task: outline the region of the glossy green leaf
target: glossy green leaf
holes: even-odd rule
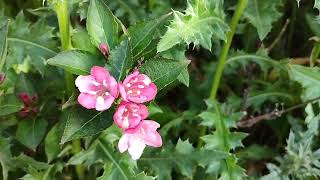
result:
[[[0,96],[0,116],[8,115],[19,111],[23,108],[23,105],[21,101],[14,95],[9,95],[9,94],[5,96]]]
[[[191,61],[179,61],[162,58],[155,58],[157,59],[150,60],[143,64],[141,68],[140,69],[141,72],[147,74],[151,79],[157,86],[158,90],[162,89],[171,83],[176,80],[183,70],[187,67],[190,62]]]
[[[130,38],[130,42],[132,49],[132,55],[134,60],[138,59],[145,56],[143,55],[148,51],[146,51],[150,45],[153,45],[151,43],[154,38],[156,32],[160,25],[162,25],[167,19],[171,14],[171,13],[165,15],[158,18],[139,23],[129,28],[128,31]]]
[[[46,136],[45,141],[45,151],[48,161],[49,162],[50,162],[57,157],[57,155],[61,152],[62,148],[59,143],[62,135],[61,123],[57,123],[57,124],[53,126]]]
[[[105,1],[101,0],[91,0],[90,3],[87,16],[87,29],[93,43],[96,47],[99,47],[100,43],[106,43],[109,45],[110,49],[113,49],[118,43],[118,34],[120,27],[120,26],[117,19],[112,13],[106,4]]]
[[[37,146],[39,145],[41,141],[44,137],[46,132],[47,125],[47,121],[44,119],[38,118],[40,119],[33,119],[31,120],[29,119],[19,122],[18,127],[16,133],[16,137],[18,141],[27,147],[35,151]]]
[[[157,47],[157,51],[160,52],[167,50],[180,43],[184,43],[189,44],[192,42],[196,45],[201,45],[205,48],[211,50],[211,39],[212,37],[223,40],[226,40],[226,33],[229,29],[227,24],[224,21],[224,14],[222,10],[223,9],[221,1],[216,2],[208,0],[200,0],[196,1],[188,1],[187,8],[184,14],[177,11],[173,11],[174,15],[174,18],[165,34],[161,39]]]
[[[84,108],[76,107],[76,108],[65,110],[62,117],[63,125],[63,134],[61,139],[61,143],[63,144],[70,140],[82,138],[92,136],[97,134],[104,130],[111,125],[113,121],[110,110],[105,111],[101,112],[86,110]]]
[[[244,17],[248,19],[251,24],[256,28],[259,35],[260,40],[263,40],[271,30],[272,28],[272,23],[273,23],[278,20],[281,16],[281,14],[278,9],[281,4],[282,6],[282,4],[281,0],[271,0],[267,1],[263,0],[250,0],[244,13]]]
[[[133,65],[133,61],[132,57],[131,48],[128,39],[125,39],[124,41],[111,52],[112,56],[109,62],[110,62],[111,68],[112,68],[111,72],[112,74],[116,79],[118,81],[122,80],[128,73]]]
[[[300,83],[303,88],[303,92],[302,97],[304,100],[314,99],[313,98],[319,97],[320,81],[320,69],[319,67],[315,67],[311,68],[312,67],[306,67],[299,65],[288,65],[288,71],[291,79]]]
[[[72,43],[74,48],[80,50],[89,52],[93,54],[99,53],[96,47],[92,44],[90,42],[90,36],[89,36],[87,31],[86,30],[81,28],[78,28],[73,31],[75,31],[72,35]]]
[[[83,75],[90,74],[90,70],[92,66],[103,66],[103,58],[84,52],[73,50],[74,51],[69,51],[60,53],[56,56],[46,61],[50,65],[56,66],[62,68],[71,73],[78,75]]]

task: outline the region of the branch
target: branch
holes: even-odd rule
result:
[[[268,52],[270,52],[280,40],[287,28],[290,22],[290,19],[287,19],[285,23],[280,32],[276,38],[272,43],[267,49]]]
[[[264,120],[271,120],[275,118],[280,117],[284,114],[293,110],[303,107],[308,104],[318,100],[320,100],[320,95],[319,97],[309,100],[305,102],[291,107],[284,110],[280,110],[276,109],[268,113],[251,118],[246,120],[242,120],[237,123],[237,127],[239,128],[250,127],[257,123],[258,123]]]

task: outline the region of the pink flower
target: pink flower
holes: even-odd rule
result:
[[[119,151],[122,153],[128,150],[129,154],[131,155],[132,159],[136,160],[140,158],[146,145],[154,147],[161,147],[162,145],[162,140],[160,134],[156,131],[160,126],[157,122],[150,120],[142,120],[136,128],[125,130],[124,134],[120,139],[118,145]]]
[[[81,93],[78,97],[78,102],[84,107],[88,109],[95,109],[99,111],[103,111],[109,108],[117,97],[118,95],[118,89],[116,80],[113,78],[105,68],[96,66],[91,67],[91,75],[85,76],[79,75],[76,80],[75,83]]]
[[[129,101],[137,103],[142,103],[150,101],[154,99],[157,93],[157,88],[155,84],[151,82],[151,80],[147,75],[143,74],[141,74],[136,70],[131,74],[127,76],[123,82],[124,83],[119,83],[119,88],[121,96],[123,100],[129,102]]]
[[[136,127],[140,122],[142,120],[147,118],[148,116],[148,110],[146,106],[142,104],[137,104],[130,102],[126,102],[122,101],[120,105],[118,107],[113,117],[114,121],[119,127],[123,129],[132,128]]]

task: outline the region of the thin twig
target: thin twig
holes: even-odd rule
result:
[[[290,65],[291,64],[306,65],[310,63],[310,59],[305,57],[300,57],[302,58],[291,58],[289,61]],[[320,64],[320,59],[318,59],[314,62],[316,62],[316,64]]]
[[[287,28],[290,22],[290,19],[287,19],[285,23],[280,32],[276,38],[272,43],[267,49],[268,52],[270,52],[280,40]]]
[[[284,114],[293,110],[303,107],[309,103],[311,103],[315,101],[320,100],[320,95],[319,97],[309,100],[305,102],[291,107],[284,110],[280,110],[276,109],[268,113],[255,117],[245,120],[240,121],[237,123],[237,127],[240,128],[246,127],[250,127],[257,123],[264,120],[271,120],[277,117],[281,117]]]

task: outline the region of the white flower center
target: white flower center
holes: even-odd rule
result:
[[[104,105],[104,98],[102,96],[98,96],[96,100],[97,100],[97,104],[102,105]]]

